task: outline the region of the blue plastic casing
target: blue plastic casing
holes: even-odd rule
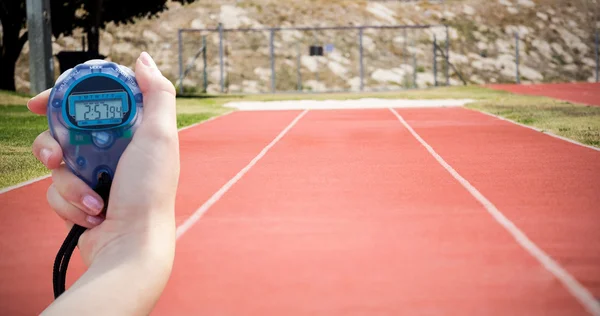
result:
[[[48,100],[47,116],[51,134],[59,143],[63,151],[63,159],[72,172],[88,184],[92,189],[96,187],[99,175],[104,172],[113,178],[119,160],[142,120],[143,106],[143,97],[132,69],[110,62],[99,60],[91,60],[64,72],[57,80]],[[120,112],[121,118],[111,118],[76,121],[75,108],[76,102],[101,101],[115,102],[122,105]]]

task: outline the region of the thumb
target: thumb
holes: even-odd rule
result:
[[[144,117],[142,121],[142,125],[159,125],[152,128],[164,128],[169,131],[176,130],[176,108],[175,99],[176,93],[173,84],[166,78],[162,74],[149,54],[143,51],[137,60],[135,69],[136,73],[136,79],[143,95],[144,109]]]

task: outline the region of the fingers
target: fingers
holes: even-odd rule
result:
[[[35,140],[32,146],[32,151],[35,157],[41,162],[49,169],[51,170],[55,169],[59,167],[63,157],[62,149],[56,140],[53,138],[48,130],[40,134]]]
[[[31,112],[38,114],[45,115],[46,115],[47,109],[47,104],[51,89],[48,89],[35,96],[28,101],[27,106]]]
[[[52,171],[53,185],[58,193],[63,199],[88,215],[95,216],[99,215],[103,209],[104,203],[101,197],[95,192],[85,183],[71,172],[64,164],[58,168]]]
[[[52,184],[47,191],[47,199],[50,205],[60,217],[67,221],[68,225],[66,226],[72,226],[71,222],[87,228],[92,228],[98,225],[103,221],[103,217],[93,216],[88,214],[77,207],[65,199],[60,193],[55,184]]]

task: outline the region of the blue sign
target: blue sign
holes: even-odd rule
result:
[[[325,46],[325,50],[328,54],[329,53],[333,52],[334,48],[334,45],[332,44],[326,44]]]

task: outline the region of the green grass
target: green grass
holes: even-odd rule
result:
[[[448,98],[463,99],[467,98],[477,100],[466,107],[494,114],[590,145],[600,147],[600,107],[584,106],[542,97],[517,95],[474,86],[432,88],[423,90],[410,90],[399,92],[364,93],[287,94],[241,95],[182,97],[177,98],[177,123],[179,128],[193,124],[232,110],[222,106],[226,103],[234,101],[265,101],[310,99],[317,100],[340,99],[376,98],[393,99],[399,98],[412,99],[429,99]],[[46,117],[31,114],[25,106],[28,96],[0,91],[0,188],[11,185],[49,173],[34,157],[30,152],[31,145],[36,136],[47,128]]]
[[[46,117],[31,113],[25,106],[30,96],[10,92],[0,91],[0,188],[7,187],[30,179],[48,174],[48,170],[31,154],[31,146],[36,137],[42,132],[48,128]],[[224,113],[231,110],[220,106],[223,102],[213,99],[185,98],[177,98],[178,111],[177,122],[179,128],[199,122]]]
[[[493,114],[527,125],[536,127],[545,132],[548,132],[568,138],[590,146],[600,147],[600,107],[575,104],[544,97],[528,96],[518,96],[506,93],[489,100],[482,100],[467,106],[474,109]]]

